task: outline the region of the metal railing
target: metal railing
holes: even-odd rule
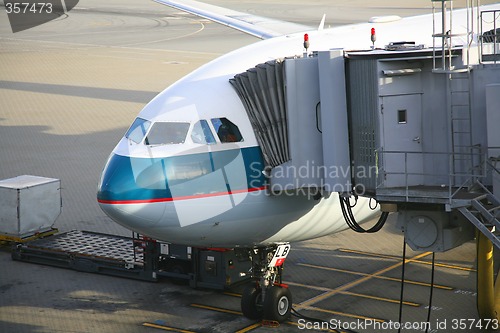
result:
[[[449,74],[461,72],[468,72],[470,69],[470,47],[472,43],[474,35],[474,21],[475,17],[474,13],[479,5],[479,0],[467,0],[465,9],[466,11],[466,21],[461,24],[466,30],[461,29],[457,34],[454,30],[459,26],[453,24],[453,0],[432,0],[433,30],[433,47],[433,73],[440,73]],[[456,47],[464,48],[467,54],[466,61],[462,66],[456,67],[452,65],[453,52]],[[436,7],[435,3],[439,3],[439,6]]]
[[[479,39],[480,45],[481,58],[481,62],[491,62],[495,63],[500,62],[500,10],[492,10],[490,11],[482,11],[480,14],[480,24],[481,34]],[[493,24],[493,30],[484,31],[484,25]]]
[[[479,146],[468,147],[469,151],[465,153],[431,152],[385,151],[380,149],[376,150],[378,165],[376,192],[383,190],[384,196],[391,196],[391,191],[398,197],[404,196],[407,203],[411,198],[422,197],[427,197],[431,194],[433,199],[446,199],[450,205],[458,193],[465,190],[467,192],[478,182],[487,184],[491,182],[491,173],[500,173],[500,156],[491,158],[491,151],[500,152],[500,147],[491,147],[484,149]],[[448,167],[446,172],[434,170],[425,173],[425,163],[432,164],[432,159],[447,162]],[[469,159],[471,167],[456,171],[456,161],[462,159]],[[386,165],[387,161],[398,161],[398,167]],[[422,165],[421,170],[417,170],[412,164],[416,161]]]

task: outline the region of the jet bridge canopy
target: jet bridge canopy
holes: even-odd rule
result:
[[[235,76],[230,82],[236,90],[244,105],[263,153],[267,166],[270,167],[271,189],[276,192],[301,188],[313,188],[335,192],[348,192],[351,188],[351,180],[349,151],[343,50],[333,50],[318,53],[310,57],[292,57],[265,63]]]
[[[247,112],[259,144],[262,149],[266,165],[271,167],[275,167],[290,160],[288,145],[287,120],[285,101],[284,64],[282,60],[273,60],[259,65],[235,76],[230,82],[236,90],[244,105]]]

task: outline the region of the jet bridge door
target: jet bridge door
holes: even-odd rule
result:
[[[424,178],[423,172],[422,139],[422,94],[408,94],[402,95],[381,96],[381,106],[383,155],[379,157],[381,161],[384,174],[383,187],[397,187],[422,185]]]

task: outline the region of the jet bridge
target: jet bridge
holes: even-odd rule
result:
[[[261,65],[235,76],[231,81],[244,103],[268,165],[269,186],[273,195],[303,189],[315,192],[315,198],[336,192],[373,198],[381,204],[382,210],[398,212],[398,220],[408,243],[415,250],[445,251],[474,238],[474,227],[480,230],[499,248],[500,240],[491,228],[500,229],[500,163],[500,134],[498,130],[500,97],[500,71],[498,45],[500,38],[495,28],[475,35],[472,28],[466,38],[477,36],[474,44],[471,39],[466,45],[455,45],[454,40],[458,36],[446,30],[435,32],[436,46],[428,48],[414,43],[394,43],[383,49],[364,51],[332,50],[281,59]],[[444,1],[439,2],[443,4],[442,21],[449,20]],[[487,13],[478,15],[492,15],[495,21],[499,13]]]

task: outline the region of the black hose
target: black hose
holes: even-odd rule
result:
[[[360,226],[357,222],[352,211],[352,207],[356,206],[357,200],[357,196],[355,204],[351,206],[350,201],[348,197],[343,197],[339,193],[339,199],[341,207],[342,213],[346,222],[351,229],[359,233],[374,233],[380,231],[384,225],[386,221],[389,214],[388,212],[383,212],[379,218],[379,219],[375,225],[369,229],[365,229]]]
[[[405,273],[406,249],[406,241],[404,237],[403,239],[403,251],[402,260],[401,286],[400,297],[399,310],[399,314],[398,321],[400,325],[399,326],[398,333],[401,333],[402,321],[403,302],[404,294]]]
[[[431,283],[429,299],[429,306],[427,316],[427,323],[430,323],[431,312],[433,295],[434,284],[435,268],[435,252],[433,252],[432,255],[432,259],[431,278]],[[430,327],[429,326],[431,325],[427,325],[426,329],[426,333],[428,333]]]
[[[375,199],[375,205],[376,206],[372,207],[372,203],[371,205],[373,198],[370,198],[369,201],[369,207],[371,210],[375,210],[378,205],[378,203]]]

